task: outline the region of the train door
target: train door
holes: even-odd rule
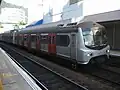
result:
[[[21,45],[21,41],[22,35],[20,34],[18,34],[18,45]]]
[[[36,50],[39,51],[40,49],[40,34],[38,32],[37,37],[36,46]]]
[[[52,54],[56,54],[56,34],[48,34],[48,42],[49,40],[48,47],[48,52]]]
[[[12,41],[13,39],[12,43],[15,44],[16,44],[16,32],[14,30],[12,34],[13,38]]]
[[[30,38],[30,34],[28,34],[28,50],[32,49],[31,48],[31,43]]]
[[[23,46],[24,44],[24,36],[25,35],[21,34],[19,36],[19,45]]]
[[[17,42],[16,40],[18,46],[19,44],[19,34],[17,34]]]
[[[31,43],[31,47],[32,49],[36,49],[36,47],[37,35],[35,34],[31,34],[31,39],[30,37]]]
[[[24,34],[24,46],[27,47],[28,47],[28,35],[26,34]]]
[[[74,33],[71,33],[71,59],[76,59],[76,56],[77,52],[76,54],[77,50],[76,52],[77,48],[77,40],[76,35],[78,34]]]

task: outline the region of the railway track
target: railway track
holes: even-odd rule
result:
[[[114,80],[114,76],[115,78],[117,77],[118,79],[117,81],[119,80],[118,76],[117,76],[113,75],[114,72],[115,73],[117,74],[119,72],[117,71],[112,67],[111,66],[112,70],[110,68],[110,71],[109,71],[108,66],[105,65],[103,68],[103,66],[98,68],[99,67],[94,66],[96,67],[85,69],[86,70],[79,68],[78,72],[73,72],[73,70],[69,71],[71,72],[66,72],[66,70],[63,70],[64,68],[63,69],[59,71],[59,69],[55,66],[53,64],[52,68],[50,64],[50,67],[48,63],[48,65],[44,62],[42,62],[46,60],[44,60],[42,61],[38,59],[42,59],[38,57],[38,58],[35,56],[31,54],[26,52],[26,51],[18,49],[20,48],[15,48],[15,47],[11,45],[7,45],[3,43],[0,43],[0,47],[2,44],[2,46],[6,46],[7,47],[12,48],[17,51],[19,51],[23,54],[26,55],[31,58],[35,60],[36,62],[41,63],[49,68],[54,71],[57,72],[73,81],[81,85],[81,84],[91,90],[99,90],[97,89],[103,90],[111,90],[115,89],[114,90],[118,89],[119,90],[120,88],[120,86],[118,82],[115,81],[116,82],[112,81],[112,80],[109,76],[109,75],[108,71],[109,72],[111,72],[110,75],[111,73],[110,77],[112,75],[114,81],[115,79]],[[89,77],[90,81],[85,79],[86,75],[85,77],[81,77],[81,75],[78,75],[81,73],[87,75],[88,79]],[[91,81],[91,80],[95,80],[95,82]],[[46,61],[46,62],[50,62],[48,61],[50,60]],[[81,81],[82,79],[82,83]],[[53,68],[54,67],[56,68]],[[94,70],[95,69],[97,70]],[[101,88],[102,86],[102,89]]]
[[[43,65],[39,63],[27,56],[21,53],[20,52],[10,48],[10,47],[0,44],[1,47],[11,56],[14,61],[19,63],[30,73],[40,82],[46,87],[47,87],[48,90],[87,90],[87,88],[86,88],[81,85],[80,85],[73,81],[63,76],[58,73],[55,72]]]
[[[86,71],[87,73],[102,80],[106,81],[112,84],[113,85],[117,85],[120,90],[120,78],[119,80],[120,76],[120,71],[116,70],[116,68],[105,65],[103,65],[99,67],[94,67],[90,68],[87,70]],[[92,69],[92,73],[91,71]],[[120,69],[119,68],[119,70],[120,70]]]
[[[111,58],[109,62],[105,64],[108,66],[119,68],[120,68],[120,57],[118,56],[111,56]]]

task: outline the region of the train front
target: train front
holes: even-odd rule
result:
[[[82,49],[80,51],[82,52],[83,58],[83,64],[91,63],[95,63],[95,62],[99,63],[103,63],[105,61],[109,59],[110,50],[110,46],[108,44],[106,33],[106,31],[104,27],[104,26],[101,25],[97,23],[93,23],[89,25],[87,26],[89,27],[82,29],[83,45]]]

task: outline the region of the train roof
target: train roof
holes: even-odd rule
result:
[[[98,27],[96,26],[101,27],[105,27],[103,26],[98,23],[90,21],[86,22],[82,22],[78,24],[78,27],[85,28],[87,28]]]
[[[62,23],[59,27],[59,25],[53,25],[55,26],[51,25],[42,24],[44,25],[35,26],[26,28],[20,30],[19,33],[27,33],[25,34],[30,33],[36,33],[40,32],[45,33],[55,33],[59,32],[60,33],[73,32],[77,32],[78,28],[78,27],[83,28],[88,28],[89,27],[90,28],[96,25],[100,27],[101,25],[97,23],[89,21],[89,22],[75,23],[70,23],[66,25],[62,25]]]
[[[18,33],[36,33],[40,32],[45,33],[53,33],[62,32],[60,33],[70,32],[75,31],[73,32],[77,31],[77,27],[71,27],[73,28],[68,27],[70,28],[66,27],[53,27],[52,25],[52,27],[38,28],[30,28],[26,30],[22,30]]]

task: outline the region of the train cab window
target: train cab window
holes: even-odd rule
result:
[[[67,35],[56,35],[56,42],[57,46],[62,46],[67,47],[69,45],[70,41],[69,36]]]

